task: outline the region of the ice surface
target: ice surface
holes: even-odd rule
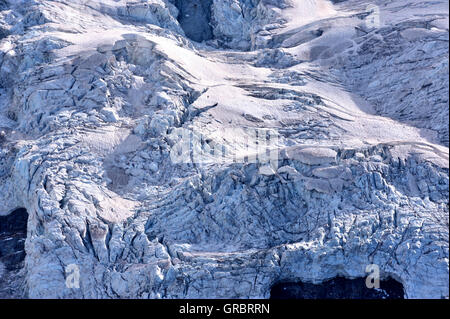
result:
[[[164,0],[133,1],[115,0],[7,0],[0,3],[0,215],[4,216],[21,206],[29,212],[23,273],[26,285],[12,282],[11,287],[32,298],[268,298],[272,287],[279,282],[318,284],[337,278],[365,278],[367,265],[378,264],[382,278],[393,278],[403,286],[406,298],[440,298],[449,296],[448,217],[448,1],[290,0],[213,0],[189,18],[184,8],[196,3]],[[67,288],[65,274],[71,264],[80,268],[80,289]]]

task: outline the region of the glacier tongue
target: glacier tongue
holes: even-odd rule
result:
[[[9,282],[29,298],[267,298],[277,284],[301,282],[309,287],[340,278],[362,282],[369,264],[379,267],[381,279],[402,284],[406,298],[449,298],[448,147],[448,1],[292,0],[222,0],[200,1],[151,0],[0,0],[0,217],[22,207],[29,213],[25,247],[25,262],[20,272],[26,283]],[[0,267],[0,293],[3,284]]]

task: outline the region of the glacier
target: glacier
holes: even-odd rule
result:
[[[191,0],[0,0],[0,298],[269,298],[275,286],[285,283],[300,283],[306,288],[345,279],[357,283],[367,276],[367,265],[378,265],[382,282],[401,284],[404,298],[449,298],[449,154],[448,1],[391,0]],[[270,147],[269,158],[260,152],[266,141]],[[77,283],[70,285],[71,270],[75,270]],[[14,238],[15,246],[5,244]]]

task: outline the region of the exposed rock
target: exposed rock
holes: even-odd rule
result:
[[[0,298],[18,298],[26,296],[26,292],[23,284],[24,280],[24,267],[25,251],[24,249],[27,232],[27,219],[28,215],[25,209],[18,209],[6,216],[0,216]]]
[[[211,8],[212,0],[194,0],[190,1],[176,0],[175,4],[179,11],[178,21],[188,37],[193,40],[199,42],[212,39],[213,33],[210,23],[211,19]]]
[[[392,279],[381,282],[379,289],[368,289],[365,285],[364,279],[346,279],[337,277],[338,278],[327,281],[321,284],[301,283],[280,283],[271,288],[271,298],[274,299],[403,299],[404,295],[403,288],[401,284]]]

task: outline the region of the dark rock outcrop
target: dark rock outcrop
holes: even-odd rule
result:
[[[349,279],[338,277],[325,282],[321,284],[303,283],[280,283],[273,286],[271,290],[271,299],[404,299],[404,291],[402,285],[393,279],[388,279],[380,282],[380,289],[370,289],[366,287],[365,279],[361,278],[353,279]]]
[[[24,279],[23,272],[25,253],[24,245],[27,232],[27,222],[28,214],[25,208],[18,208],[10,214],[6,216],[0,216],[0,298],[13,298],[23,296],[21,287]]]
[[[205,40],[213,39],[213,34],[212,29],[210,25],[211,15],[211,8],[212,0],[192,0],[188,1],[184,0],[176,0],[175,4],[179,10],[178,21],[188,37],[193,40],[197,42],[201,42]]]

